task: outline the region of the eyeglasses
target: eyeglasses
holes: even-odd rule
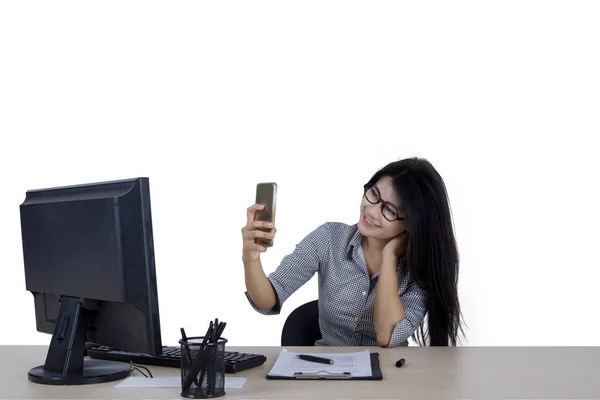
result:
[[[374,185],[370,185],[368,184],[364,186],[364,196],[368,202],[372,204],[376,204],[381,203],[381,210],[383,217],[387,220],[391,222],[400,221],[404,220],[405,218],[399,216],[399,212],[396,206],[389,202],[382,200],[380,194],[379,189]]]

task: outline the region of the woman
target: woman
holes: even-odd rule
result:
[[[242,229],[246,292],[247,297],[254,309],[265,315],[278,314],[284,302],[317,272],[319,279],[319,321],[322,337],[315,345],[340,346],[379,346],[384,347],[407,346],[409,336],[422,345],[441,346],[456,345],[461,328],[461,316],[457,287],[459,260],[445,184],[431,163],[422,158],[409,158],[389,164],[377,172],[366,185],[360,208],[360,219],[357,224],[325,223],[304,238],[291,254],[287,255],[276,270],[267,277],[261,265],[260,254],[268,249],[254,242],[256,238],[275,238],[276,229],[263,222],[254,221],[254,215],[263,208],[258,204],[248,208],[246,226]],[[265,232],[259,228],[269,228],[272,232]]]

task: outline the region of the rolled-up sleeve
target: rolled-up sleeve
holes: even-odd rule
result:
[[[422,321],[427,311],[427,305],[428,295],[426,291],[413,282],[409,286],[405,292],[400,298],[405,311],[405,318],[397,322],[391,336],[390,341],[387,347],[404,346],[408,344],[408,338],[412,336]]]
[[[319,269],[321,265],[322,256],[326,251],[330,238],[328,224],[323,224],[306,236],[301,242],[297,244],[294,251],[283,258],[280,264],[275,271],[268,275],[269,280],[277,295],[277,303],[272,309],[258,309],[246,291],[245,293],[246,297],[254,310],[264,315],[275,315],[280,313],[283,304],[292,294],[312,278]]]

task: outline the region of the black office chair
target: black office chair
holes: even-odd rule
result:
[[[315,342],[322,337],[319,326],[319,321],[318,300],[314,300],[303,305],[295,309],[287,318],[282,331],[281,346],[314,346]]]

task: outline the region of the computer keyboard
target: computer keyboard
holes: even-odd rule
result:
[[[121,351],[110,347],[98,345],[93,345],[87,348],[87,354],[90,358],[114,361],[127,362],[132,362],[137,364],[181,368],[181,348],[177,347],[163,346],[162,354],[155,356]],[[234,373],[262,365],[266,360],[266,356],[258,354],[225,351],[225,373]]]

